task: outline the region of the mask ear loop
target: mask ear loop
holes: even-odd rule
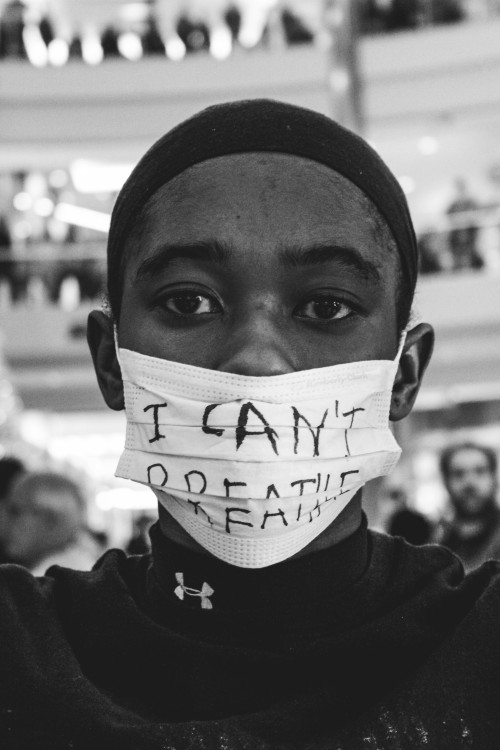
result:
[[[409,328],[405,328],[402,332],[400,336],[398,349],[394,362],[398,366],[401,358],[404,347],[406,340],[408,329]]]
[[[408,331],[413,328],[421,322],[422,322],[422,318],[420,312],[413,306],[410,313],[409,320],[406,326],[400,334],[398,351],[394,361],[398,366],[403,351],[407,336]]]
[[[120,368],[121,372],[122,370],[122,366],[120,354],[120,350],[118,340],[118,333],[117,326],[115,322],[113,322],[113,333],[115,349],[117,360],[119,364]]]

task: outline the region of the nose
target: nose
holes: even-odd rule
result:
[[[217,369],[224,372],[258,377],[279,375],[294,372],[298,369],[294,366],[292,348],[284,330],[266,316],[253,314],[237,326],[229,333],[223,355]]]

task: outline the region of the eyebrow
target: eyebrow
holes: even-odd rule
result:
[[[220,266],[227,265],[230,257],[230,248],[215,239],[208,241],[198,241],[186,244],[180,243],[172,245],[168,244],[163,245],[158,248],[154,255],[141,262],[136,273],[136,280],[146,277],[150,277],[166,269],[176,261],[187,259],[199,262],[203,262],[211,265],[215,264]]]
[[[296,245],[283,247],[278,250],[280,263],[286,268],[303,268],[334,263],[339,266],[362,275],[368,281],[380,282],[382,277],[378,265],[366,258],[355,248],[328,243],[317,243],[311,246]],[[199,241],[187,243],[165,244],[159,247],[154,254],[140,263],[136,273],[136,280],[146,277],[151,277],[167,269],[178,260],[183,260],[187,259],[212,265],[228,266],[232,252],[230,246],[216,239],[204,241]]]
[[[284,247],[279,251],[281,263],[287,268],[301,268],[333,263],[346,269],[360,274],[369,281],[380,282],[382,277],[378,265],[363,256],[358,250],[352,247],[327,243],[318,243],[311,246]]]

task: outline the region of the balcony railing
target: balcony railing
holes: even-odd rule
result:
[[[91,242],[82,244],[72,243],[61,245],[50,243],[42,243],[22,248],[0,249],[0,309],[6,310],[13,307],[57,305],[68,311],[76,310],[82,302],[94,301],[101,302],[104,296],[106,283],[105,279],[106,269],[105,246],[103,242]]]
[[[23,2],[5,2],[0,19],[0,58],[26,60],[37,66],[66,64],[70,59],[82,59],[89,64],[99,64],[104,58],[120,57],[135,61],[146,55],[164,55],[175,62],[190,54],[206,51],[217,59],[226,59],[235,48],[268,47],[309,43],[320,43],[324,40],[326,8],[337,14],[346,8],[346,0],[292,0],[288,3],[253,0],[230,2],[222,10],[209,0],[194,6],[187,3],[149,0],[133,3],[123,0],[102,0],[98,3],[87,3],[83,0],[62,0],[54,13],[50,5],[44,14],[41,3]],[[365,35],[399,31],[487,18],[500,14],[500,4],[495,0],[415,0],[411,2],[397,2],[389,0],[358,0],[359,32]]]
[[[93,302],[101,303],[106,294],[106,252],[104,239],[100,241],[67,243],[41,242],[0,248],[0,309],[5,311],[13,307],[58,306],[67,311],[74,311],[83,303]],[[481,271],[487,273],[498,273],[500,269],[500,206],[486,207],[444,215],[427,230],[419,235],[422,275],[468,271]]]
[[[58,247],[43,246],[26,248],[15,260],[2,261],[3,276],[0,282],[0,339],[11,372],[13,386],[27,408],[59,411],[103,408],[103,401],[98,389],[86,340],[86,318],[90,309],[101,306],[105,283],[105,250],[103,244],[77,244]],[[498,290],[500,271],[486,262],[480,270],[464,269],[456,272],[442,271],[422,276],[417,289],[415,315],[435,325],[437,345],[419,399],[420,408],[433,408],[434,404],[450,401],[471,401],[500,398],[498,375],[500,364],[500,348],[498,344],[500,309]],[[13,271],[17,276],[17,299],[13,295],[12,284]]]

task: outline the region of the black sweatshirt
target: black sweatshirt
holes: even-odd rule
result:
[[[0,567],[0,749],[5,750],[186,750],[292,748],[316,750],[452,750],[496,750],[500,745],[500,564],[491,562],[464,578],[461,562],[441,546],[413,547],[402,540],[367,531],[365,524],[353,535],[332,549],[259,570],[239,570],[206,555],[195,555],[166,541],[157,527],[152,531],[153,556],[129,557],[117,549],[107,553],[90,573],[52,567],[46,577],[36,579],[19,566]]]

